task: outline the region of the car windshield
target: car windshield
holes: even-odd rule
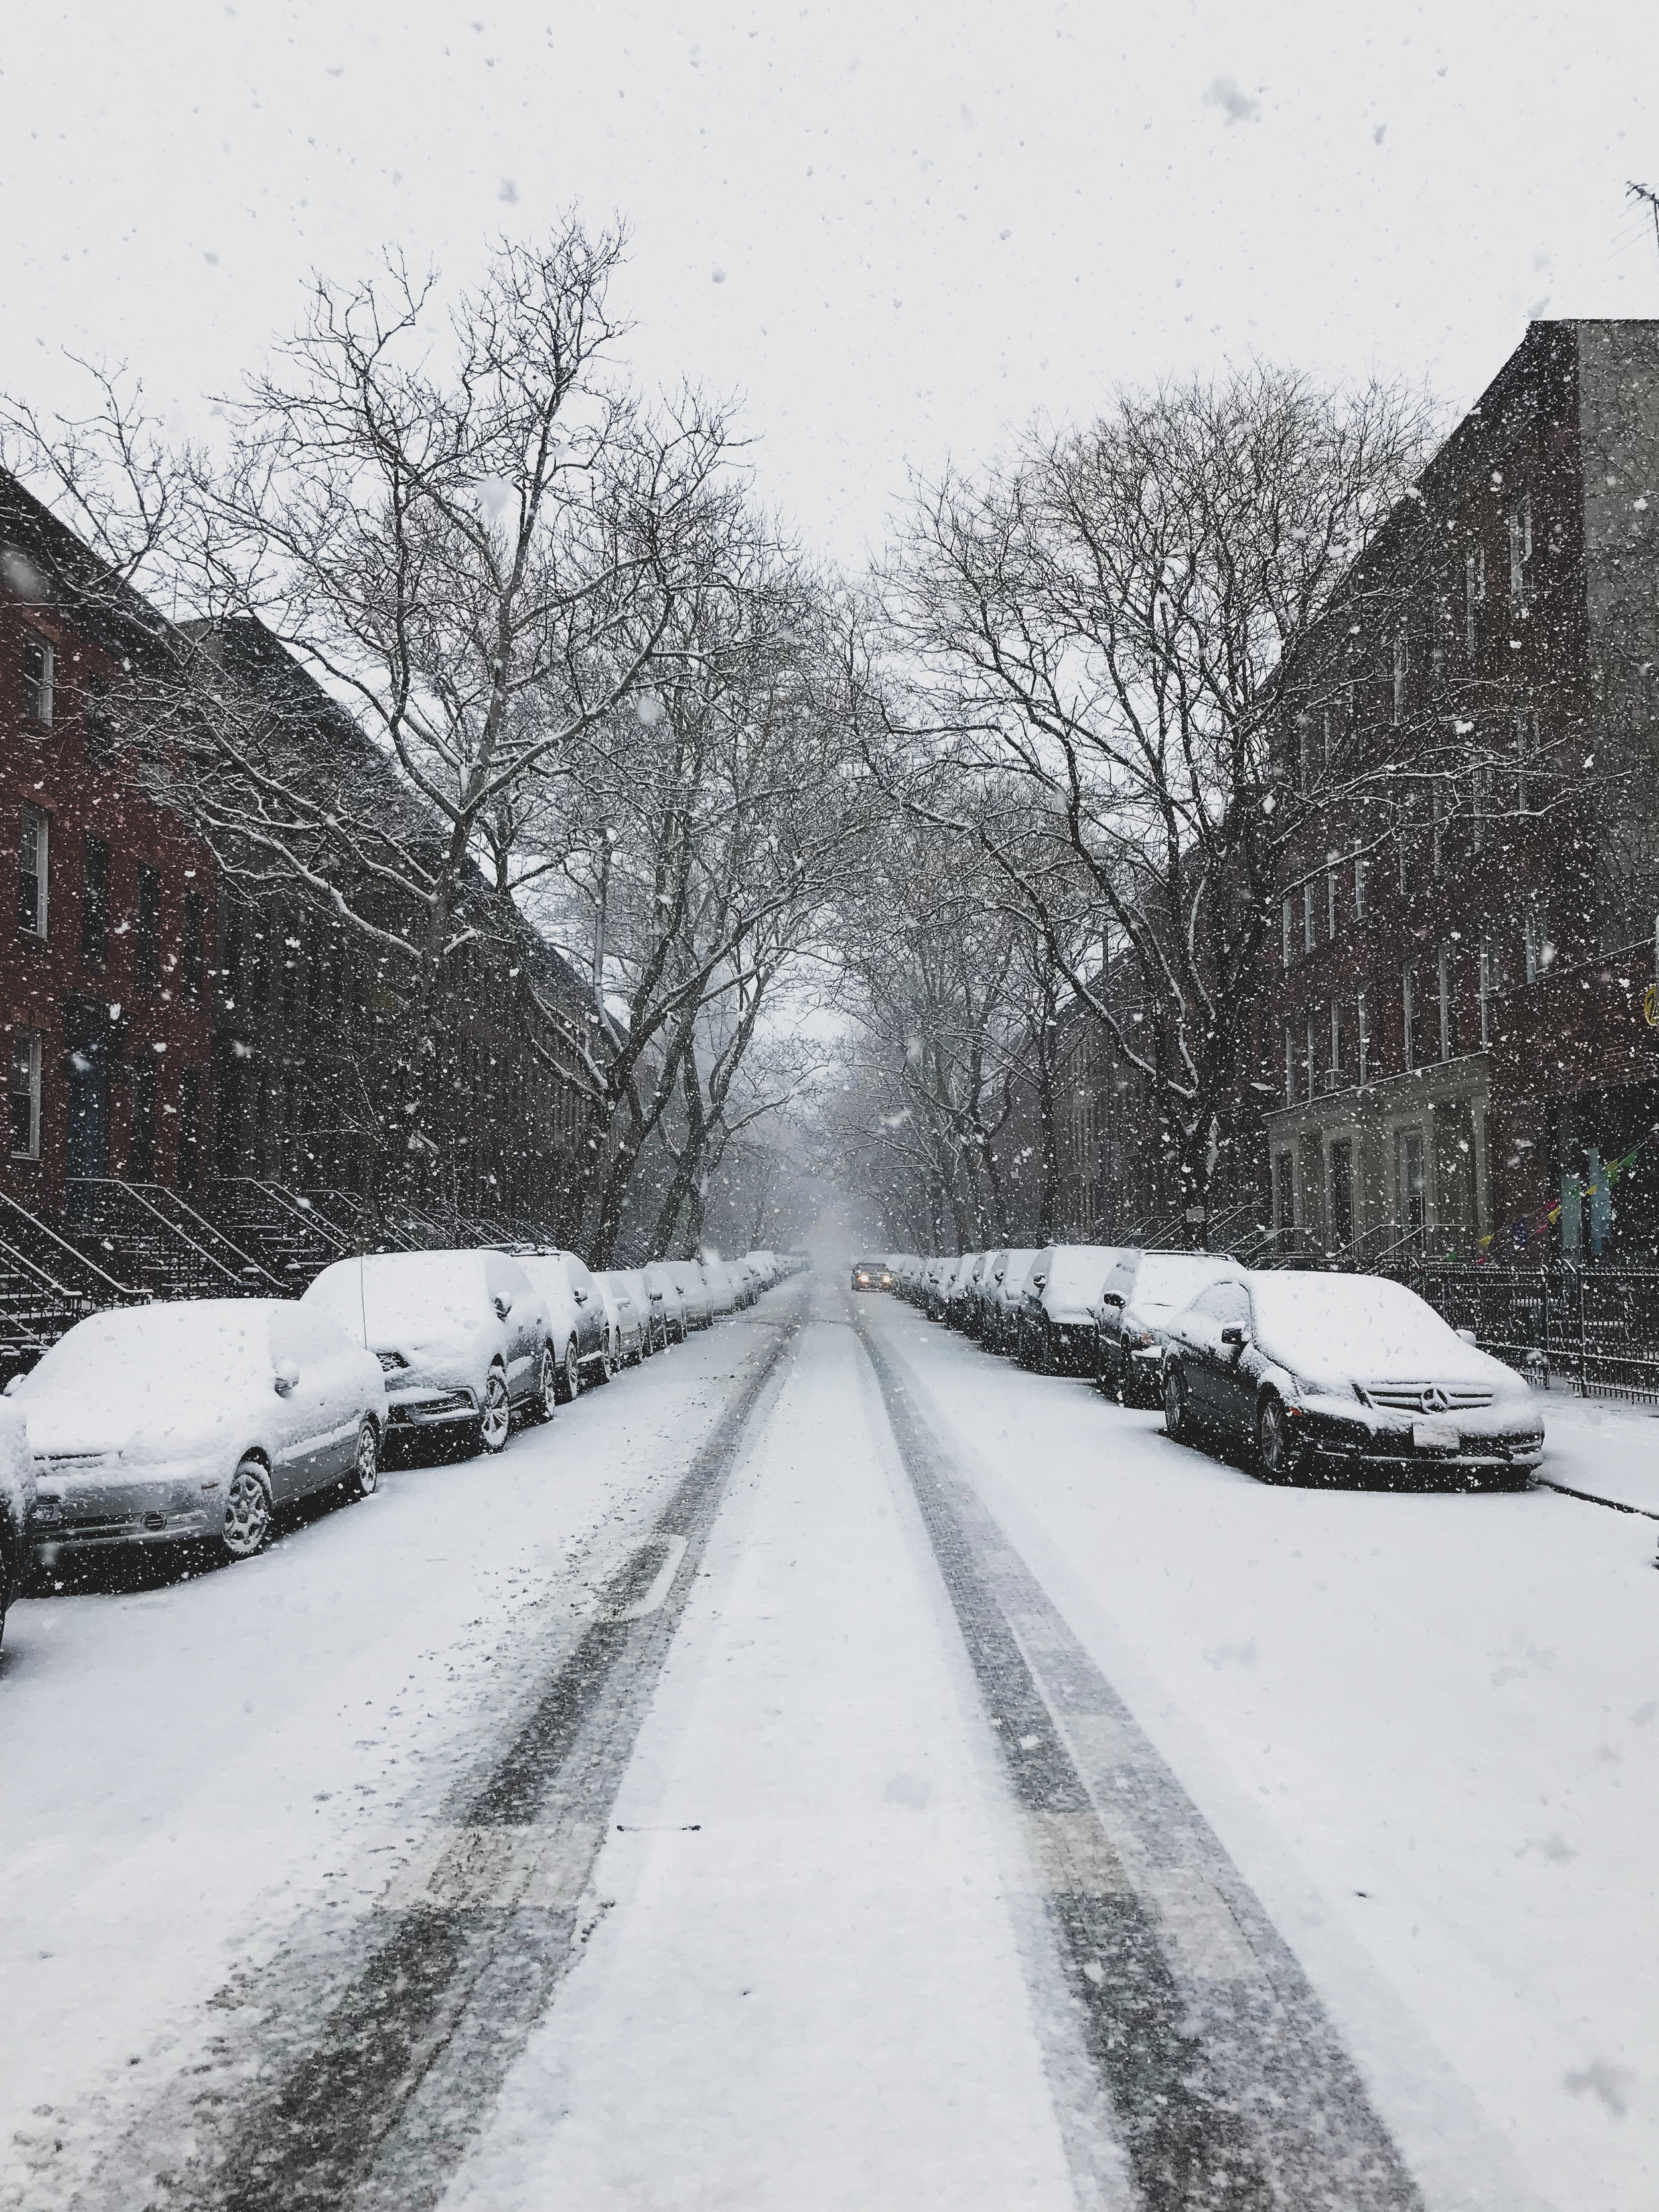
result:
[[[1224,1262],[1207,1255],[1155,1254],[1145,1255],[1139,1265],[1131,1301],[1138,1308],[1157,1307],[1162,1309],[1183,1306],[1207,1284],[1224,1272]]]
[[[268,1375],[270,1354],[265,1320],[258,1305],[238,1301],[222,1306],[183,1301],[143,1309],[108,1310],[82,1322],[51,1348],[17,1388],[20,1398],[72,1395],[101,1402],[177,1395],[253,1379],[263,1364]]]
[[[1022,1290],[1028,1274],[1037,1255],[1035,1251],[1016,1250],[1007,1255],[1002,1281],[1004,1294],[1012,1295]]]
[[[1419,1376],[1462,1369],[1478,1356],[1437,1313],[1404,1285],[1378,1278],[1286,1271],[1254,1279],[1250,1286],[1257,1334],[1262,1346],[1289,1364],[1357,1376]]]
[[[323,1304],[355,1338],[366,1332],[372,1340],[412,1332],[421,1335],[477,1326],[483,1315],[476,1255],[447,1252],[370,1256],[359,1264],[349,1262],[319,1279],[307,1296],[312,1303]]]

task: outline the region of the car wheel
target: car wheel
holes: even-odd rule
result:
[[[487,1380],[478,1420],[478,1441],[484,1452],[494,1455],[504,1450],[511,1427],[511,1403],[506,1376],[499,1367],[491,1368]]]
[[[1059,1362],[1054,1330],[1051,1324],[1045,1324],[1038,1339],[1037,1368],[1039,1372],[1046,1376],[1056,1376],[1059,1371]]]
[[[559,1404],[570,1404],[581,1394],[581,1377],[576,1340],[573,1337],[568,1343],[563,1361],[556,1382],[556,1395]]]
[[[609,1383],[618,1370],[621,1362],[612,1347],[611,1340],[608,1334],[604,1349],[594,1368],[594,1379],[601,1384]]]
[[[1282,1400],[1270,1391],[1264,1396],[1258,1413],[1256,1428],[1255,1468],[1260,1479],[1270,1483],[1285,1483],[1294,1480],[1301,1456],[1291,1438]]]
[[[551,1344],[544,1343],[538,1358],[537,1387],[532,1406],[535,1418],[543,1423],[550,1420],[561,1397],[559,1369]]]
[[[377,1488],[380,1476],[380,1449],[378,1431],[373,1419],[366,1419],[360,1425],[352,1468],[344,1480],[349,1497],[359,1499],[371,1496]]]
[[[262,1465],[256,1460],[248,1457],[240,1462],[232,1477],[227,1495],[220,1546],[230,1560],[242,1560],[258,1553],[268,1538],[271,1522],[270,1498]]]
[[[1192,1442],[1192,1425],[1184,1378],[1179,1368],[1172,1364],[1164,1370],[1163,1394],[1166,1434],[1181,1443]]]

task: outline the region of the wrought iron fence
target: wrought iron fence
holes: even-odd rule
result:
[[[1633,1401],[1659,1402],[1659,1272],[1560,1262],[1530,1267],[1419,1261],[1400,1274],[1455,1328],[1471,1330],[1480,1347],[1517,1368],[1544,1387],[1564,1382],[1583,1395],[1607,1395]]]

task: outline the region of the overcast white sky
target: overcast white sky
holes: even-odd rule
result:
[[[62,344],[128,361],[182,428],[295,319],[307,271],[356,276],[388,240],[460,279],[497,232],[532,233],[570,202],[631,222],[632,367],[648,383],[690,376],[744,398],[762,490],[817,547],[849,562],[878,538],[908,471],[984,453],[1031,413],[1084,414],[1115,385],[1255,353],[1327,372],[1406,371],[1461,408],[1477,395],[1534,315],[1659,315],[1659,248],[1623,192],[1630,177],[1659,185],[1659,19],[1650,0],[1575,7],[1246,5],[1197,1],[773,6],[356,4],[355,0],[97,0],[64,9],[30,0],[10,9],[0,70],[0,385],[47,404],[63,393]]]

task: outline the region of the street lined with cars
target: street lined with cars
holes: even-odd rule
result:
[[[893,1298],[855,1295],[841,1268],[772,1294],[489,1457],[399,1469],[361,1511],[295,1509],[264,1554],[229,1573],[70,1595],[21,1607],[3,1678],[16,1785],[0,1796],[0,1849],[31,1895],[1,1957],[0,2140],[15,2142],[29,2212],[113,2212],[163,2189],[175,2212],[209,2212],[231,2172],[251,2212],[314,2200],[343,2207],[671,2202],[693,2126],[703,2192],[746,2205],[949,2200],[988,2207],[1323,2202],[1376,2212],[1575,2212],[1585,2172],[1613,2212],[1644,2208],[1659,2121],[1638,2093],[1656,2002],[1643,1968],[1656,1906],[1638,1869],[1655,1807],[1632,1674],[1651,1650],[1645,1524],[1555,1497],[1258,1483],[1164,1435],[1162,1413],[980,1352]],[[1290,1340],[1251,1279],[1251,1341],[1281,1357]],[[1203,2186],[1171,2199],[1168,2161]]]

